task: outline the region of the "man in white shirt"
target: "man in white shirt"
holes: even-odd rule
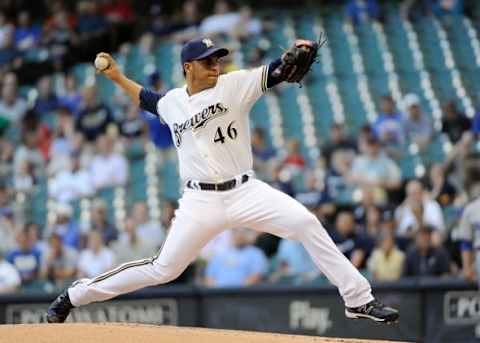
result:
[[[88,239],[88,248],[80,253],[77,269],[78,269],[78,277],[82,278],[86,277],[89,278],[107,271],[113,267],[115,259],[114,253],[107,247],[103,243],[102,235],[97,231],[90,231]]]
[[[125,185],[128,177],[128,166],[126,158],[122,155],[113,151],[113,141],[108,135],[102,135],[97,138],[97,153],[94,157],[91,164],[91,175],[94,187],[98,190],[99,189],[115,186]]]
[[[0,294],[7,293],[11,293],[17,290],[21,283],[21,279],[19,274],[15,267],[4,259],[3,252],[4,251],[0,251]]]
[[[250,70],[242,70],[221,75],[219,59],[229,53],[227,49],[216,47],[209,38],[191,40],[184,45],[181,54],[182,65],[187,82],[186,86],[174,89],[162,95],[146,90],[123,74],[112,57],[105,53],[98,54],[98,58],[104,58],[107,66],[103,73],[126,91],[132,100],[143,108],[159,116],[170,128],[178,154],[180,175],[185,187],[166,239],[159,255],[147,259],[129,262],[97,277],[76,282],[56,298],[47,311],[47,322],[64,322],[73,307],[104,300],[144,287],[166,283],[178,277],[197,256],[204,245],[221,232],[234,227],[248,227],[254,230],[300,241],[309,253],[316,265],[338,289],[345,302],[345,314],[348,319],[363,318],[385,323],[398,321],[398,311],[382,304],[374,299],[369,283],[337,248],[321,223],[309,210],[295,200],[254,177],[250,132],[250,119],[248,115],[253,105],[265,91],[285,80],[292,82],[300,81],[304,74],[295,74],[296,69],[308,71],[310,64],[290,64],[288,56],[301,54],[301,50],[309,52],[317,50],[319,43],[297,39],[290,55],[285,55],[269,64]],[[292,79],[291,74],[299,76]]]
[[[404,238],[414,238],[419,228],[427,224],[436,230],[432,234],[432,243],[437,246],[441,245],[445,232],[446,227],[442,211],[440,206],[434,199],[430,199],[425,193],[424,188],[421,182],[417,180],[413,180],[407,183],[406,190],[407,196],[403,204],[396,210],[395,215],[398,224],[397,235]]]
[[[92,196],[95,192],[92,174],[87,170],[81,167],[80,158],[78,154],[72,155],[69,169],[58,172],[49,182],[48,187],[49,196],[59,202],[66,203],[84,197]]]
[[[144,240],[149,242],[155,246],[159,248],[162,244],[165,238],[165,233],[164,229],[159,222],[155,221],[149,219],[148,210],[147,206],[145,202],[138,202],[133,205],[132,211],[132,216],[135,221],[137,228],[137,232],[138,236]]]

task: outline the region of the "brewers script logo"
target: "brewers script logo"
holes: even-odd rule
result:
[[[175,143],[177,147],[180,147],[183,133],[189,130],[195,131],[205,127],[208,122],[215,118],[223,115],[228,112],[228,108],[223,104],[219,102],[213,105],[211,105],[205,108],[200,112],[196,114],[182,124],[173,123],[173,129],[175,137]]]

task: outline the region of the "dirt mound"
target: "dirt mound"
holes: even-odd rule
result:
[[[0,343],[87,343],[91,342],[108,343],[130,342],[141,343],[153,343],[157,342],[168,343],[221,343],[326,343],[343,342],[347,343],[388,342],[386,341],[378,341],[351,339],[342,339],[286,335],[237,331],[171,327],[167,326],[158,326],[127,324],[110,324],[55,324],[19,325],[0,325]]]

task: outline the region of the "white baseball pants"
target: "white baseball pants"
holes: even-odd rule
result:
[[[297,201],[257,179],[253,179],[229,191],[210,191],[185,189],[165,242],[158,256],[143,260],[126,263],[93,279],[82,279],[68,290],[71,302],[75,307],[99,301],[103,301],[144,287],[166,283],[178,277],[197,256],[204,245],[211,239],[224,230],[233,228],[246,227],[257,231],[266,232],[285,238],[299,240],[309,253],[317,266],[338,289],[347,307],[355,307],[363,305],[373,300],[370,284],[338,249],[318,219]]]

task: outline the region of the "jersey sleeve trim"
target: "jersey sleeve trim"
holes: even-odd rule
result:
[[[269,69],[268,65],[266,65],[262,67],[261,83],[261,87],[262,93],[265,93],[267,90],[268,69]]]
[[[147,111],[158,116],[159,116],[158,110],[157,107],[158,101],[165,95],[163,94],[159,94],[144,88],[142,88],[139,95],[140,105],[142,109]]]

